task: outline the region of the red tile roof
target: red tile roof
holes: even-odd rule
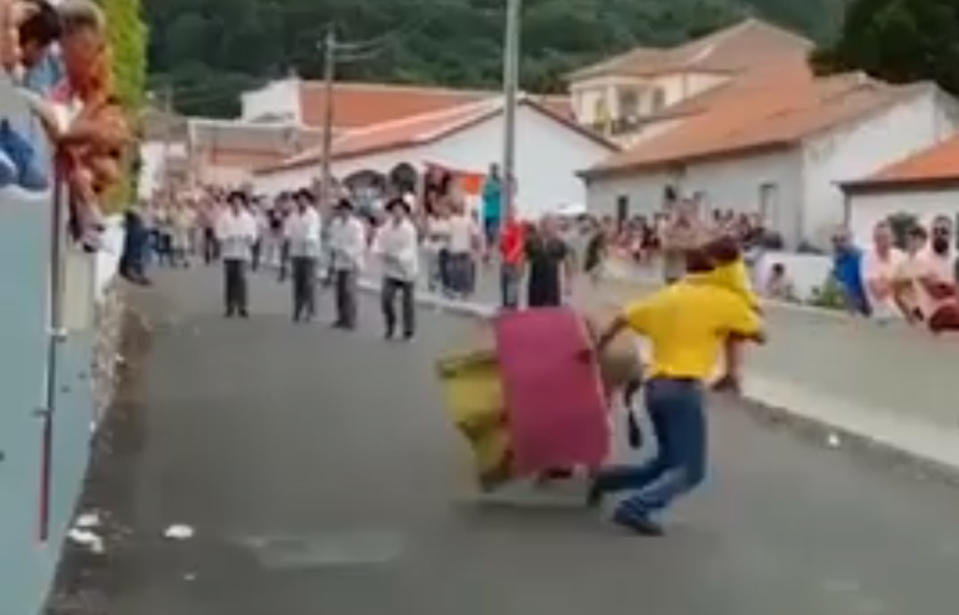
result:
[[[703,72],[736,73],[773,62],[790,59],[805,59],[815,46],[811,41],[768,23],[755,19],[748,19],[735,25],[707,36],[673,48],[665,49],[641,47],[599,63],[573,72],[568,76],[571,81],[614,75],[652,76],[673,73]]]
[[[497,97],[440,110],[406,117],[348,131],[334,140],[332,147],[332,158],[339,160],[388,150],[427,144],[480,123],[497,115],[502,112],[502,99]],[[518,103],[534,108],[555,121],[615,151],[617,147],[593,131],[579,125],[564,115],[562,106],[557,112],[555,105],[544,104],[539,97],[523,96]],[[278,164],[258,169],[259,174],[317,164],[322,160],[321,148],[313,148]]]
[[[444,89],[446,88],[348,82],[336,82],[334,90],[334,126],[345,129],[362,127],[407,117],[455,107],[489,98],[496,93],[481,91]],[[303,124],[313,127],[322,127],[326,111],[326,94],[323,82],[303,81],[300,85],[300,105]]]
[[[955,136],[933,147],[906,158],[883,169],[873,175],[863,179],[847,182],[842,186],[848,191],[903,188],[942,184],[959,184],[959,136]]]
[[[859,72],[818,79],[812,76],[805,62],[784,62],[714,91],[700,109],[690,109],[690,116],[675,128],[615,155],[583,174],[588,177],[688,162],[699,159],[741,153],[758,149],[790,146],[807,136],[876,111],[916,93],[927,85],[893,86],[873,80]]]

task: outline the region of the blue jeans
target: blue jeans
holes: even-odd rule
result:
[[[699,381],[656,378],[645,384],[646,405],[655,430],[658,446],[657,455],[643,466],[616,467],[603,470],[597,479],[597,486],[601,492],[636,491],[619,505],[616,516],[646,518],[649,514],[666,508],[672,500],[694,488],[704,480],[707,444],[703,386]]]
[[[500,278],[502,307],[505,309],[510,309],[514,310],[519,308],[519,303],[520,285],[522,274],[521,268],[518,264],[503,263],[501,266],[501,274]]]

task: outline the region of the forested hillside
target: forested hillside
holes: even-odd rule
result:
[[[228,115],[236,112],[236,93],[261,81],[294,71],[304,77],[318,77],[322,71],[322,55],[318,45],[327,23],[334,22],[341,39],[365,43],[343,54],[339,75],[344,78],[471,87],[496,87],[501,77],[501,54],[505,0],[145,0],[146,16],[151,32],[150,57],[151,83],[154,88],[172,85],[179,110],[204,115]],[[840,30],[843,0],[524,0],[522,81],[525,88],[538,91],[563,91],[562,75],[571,69],[638,44],[661,45],[677,43],[750,15],[757,15],[820,40],[828,40]]]

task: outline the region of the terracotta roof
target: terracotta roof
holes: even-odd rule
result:
[[[575,81],[602,76],[619,75],[651,76],[682,72],[703,72],[736,73],[773,62],[788,59],[805,59],[815,46],[812,42],[793,33],[757,19],[750,18],[735,25],[718,31],[710,35],[673,48],[665,49],[641,47],[599,63],[573,72],[568,76],[568,80]]]
[[[503,106],[501,98],[494,98],[466,104],[451,108],[402,118],[348,131],[333,141],[331,158],[339,160],[384,151],[427,144],[475,125],[500,114]],[[535,97],[523,96],[518,103],[536,109],[553,120],[614,151],[618,148],[600,135],[578,124],[552,107],[541,102]],[[258,169],[259,174],[317,164],[322,160],[322,148],[313,148],[301,154],[290,158],[281,163]]]
[[[279,162],[285,157],[283,153],[229,148],[208,150],[196,155],[193,162],[208,166],[230,167],[252,170],[265,165]]]
[[[362,127],[416,115],[451,108],[497,96],[494,92],[446,89],[445,88],[349,82],[336,82],[334,89],[334,126],[345,129]],[[308,126],[322,127],[326,111],[326,94],[323,82],[303,81],[300,85],[300,105],[303,123]]]
[[[850,191],[888,188],[892,189],[915,186],[959,183],[959,135],[941,142],[937,145],[906,158],[883,169],[869,177],[844,183],[843,188]]]
[[[812,77],[807,66],[803,63],[775,67],[717,91],[703,111],[694,114],[677,127],[610,158],[583,174],[587,177],[687,162],[698,159],[735,154],[758,149],[790,146],[807,136],[884,108],[927,87],[923,84],[908,86],[894,86],[873,80],[861,73],[853,73],[818,79]]]

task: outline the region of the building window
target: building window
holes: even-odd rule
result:
[[[619,117],[623,120],[629,120],[637,118],[640,112],[639,105],[639,96],[637,90],[633,88],[619,89]]]
[[[666,105],[666,96],[664,88],[654,88],[652,96],[652,102],[651,107],[652,113],[656,113],[662,110]]]
[[[626,222],[629,218],[629,198],[625,195],[621,195],[617,197],[616,206],[616,219],[617,229],[621,230]]]
[[[760,218],[764,225],[768,226],[771,221],[774,225],[778,223],[779,193],[779,188],[777,183],[763,183],[759,189],[759,212]]]

